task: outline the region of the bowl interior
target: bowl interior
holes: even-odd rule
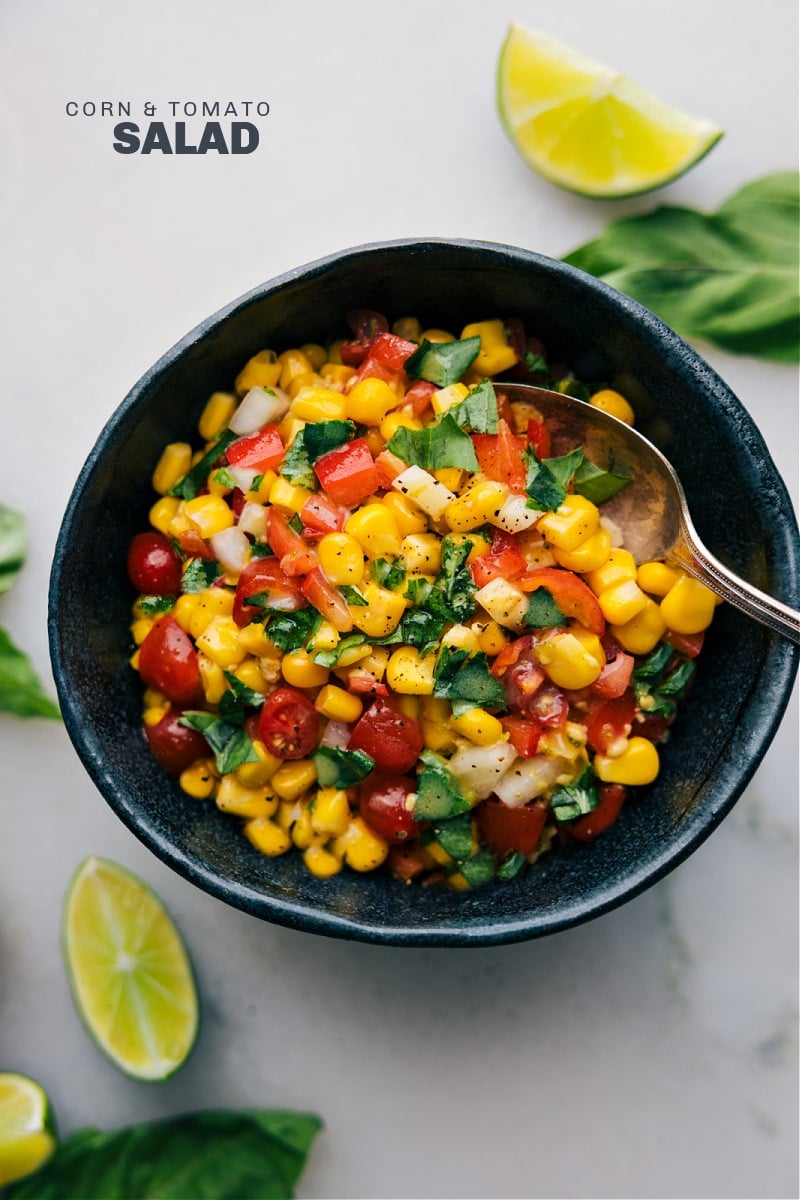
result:
[[[467,321],[518,315],[579,378],[619,387],[636,407],[639,425],[665,452],[681,476],[697,530],[712,552],[749,581],[790,603],[798,601],[798,536],[791,505],[757,429],[735,397],[699,357],[646,310],[572,268],[524,251],[494,245],[434,242],[369,246],[328,259],[256,289],[201,325],[148,372],[111,417],[79,477],[58,539],[51,583],[50,636],[55,678],[69,735],[99,790],[121,819],[161,858],[207,891],[259,917],[315,932],[400,944],[478,944],[542,935],[600,914],[664,875],[705,838],[738,798],[770,742],[788,700],[797,664],[796,649],[726,606],[719,610],[700,661],[699,675],[673,729],[657,784],[625,809],[615,828],[598,841],[545,855],[520,881],[468,893],[405,886],[385,876],[344,873],[328,881],[315,880],[296,854],[270,860],[251,848],[234,820],[184,795],[145,749],[140,728],[141,686],[129,663],[128,627],[133,596],[123,565],[129,538],[147,526],[152,469],[167,441],[194,439],[198,416],[212,390],[230,390],[237,372],[253,352],[346,335],[345,311],[365,306],[458,331]]]

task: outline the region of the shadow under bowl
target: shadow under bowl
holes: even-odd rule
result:
[[[564,362],[578,378],[619,388],[636,408],[638,426],[665,451],[682,480],[696,527],[709,549],[744,578],[788,603],[798,605],[800,544],[792,505],[760,434],[738,399],[695,352],[645,308],[572,267],[521,249],[481,242],[432,240],[377,243],[330,256],[260,286],[207,319],[160,359],[137,383],[108,421],[77,479],[58,538],[51,575],[49,630],[52,664],[66,728],[91,778],[116,814],[160,859],[206,892],[257,917],[301,930],[383,944],[457,946],[504,943],[545,935],[596,917],[641,892],[685,859],[716,827],[742,793],[774,736],[788,701],[797,668],[798,649],[728,607],[719,608],[699,663],[697,678],[671,733],[658,781],[627,806],[613,829],[595,842],[548,853],[520,880],[467,893],[405,885],[383,873],[359,876],[347,871],[325,882],[311,876],[296,853],[270,860],[248,844],[237,821],[185,795],[145,748],[141,728],[141,684],[129,664],[131,590],[124,564],[131,536],[147,526],[152,470],[166,442],[191,439],[209,393],[229,389],[245,360],[264,347],[282,348],[346,336],[345,312],[361,306],[457,331],[468,321],[517,316],[546,343],[550,360]]]

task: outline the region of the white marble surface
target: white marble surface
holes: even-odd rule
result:
[[[350,244],[398,236],[465,236],[517,243],[558,257],[595,234],[608,218],[665,201],[712,208],[748,179],[795,165],[797,136],[797,22],[793,0],[732,5],[725,0],[569,0],[557,6],[538,0],[408,0],[399,6],[355,0],[121,2],[5,0],[0,8],[0,310],[4,335],[0,499],[27,512],[32,540],[29,562],[0,614],[50,686],[45,626],[48,569],[60,518],[73,481],[102,424],[145,368],[207,313],[274,274]],[[105,807],[57,724],[0,717],[3,830],[0,846],[0,1066],[29,1072],[46,1084],[64,1133],[88,1124],[110,1127],[199,1105],[272,1105],[318,1110],[327,1123],[302,1182],[301,1197],[797,1197],[797,713],[794,707],[736,810],[688,863],[636,901],[588,926],[537,942],[496,949],[405,951],[342,943],[267,926],[199,893],[149,854]],[[506,143],[493,109],[493,61],[511,19],[539,26],[643,81],[672,103],[721,123],[727,136],[696,170],[654,197],[610,205],[562,194],[528,172]],[[142,874],[169,903],[193,953],[206,1006],[196,1053],[173,1081],[148,1087],[119,1076],[90,1043],[72,1007],[59,950],[61,906],[69,876],[89,852],[110,856]],[[268,99],[259,149],[251,156],[121,156],[113,151],[110,119],[66,116],[68,101],[208,101]],[[708,351],[707,356],[753,414],[796,497],[797,371]]]

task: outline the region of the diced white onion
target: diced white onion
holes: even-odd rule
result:
[[[476,592],[475,600],[497,623],[516,632],[521,632],[525,627],[525,621],[528,609],[528,596],[512,583],[499,577],[492,580]]]
[[[252,536],[258,540],[265,540],[267,529],[267,507],[256,502],[246,501],[242,507],[236,526],[243,532]]]
[[[556,783],[557,779],[565,770],[565,760],[540,755],[529,759],[518,758],[495,787],[494,791],[500,800],[510,807],[519,807],[544,794]]]
[[[335,720],[329,720],[320,740],[320,744],[337,748],[346,748],[352,732],[351,728],[347,723]]]
[[[514,748],[507,742],[499,742],[487,747],[473,746],[464,746],[458,749],[448,761],[448,768],[479,800],[484,799],[497,789],[498,784],[512,764],[516,756]]]
[[[289,396],[279,388],[269,389],[262,387],[254,387],[248,391],[235,411],[229,423],[229,429],[240,435],[254,433],[265,425],[284,418],[291,402]]]
[[[510,533],[518,533],[533,526],[539,518],[543,515],[542,511],[528,507],[526,497],[521,495],[511,495],[501,506],[496,516],[489,518],[489,523],[499,527]]]
[[[232,526],[214,534],[208,539],[211,550],[225,573],[235,575],[239,575],[247,563],[250,551],[250,544],[244,532],[237,527]]]
[[[455,499],[455,495],[431,474],[417,465],[411,465],[392,480],[392,487],[413,501],[434,520],[440,519],[449,503]]]
[[[252,487],[254,481],[258,475],[263,473],[254,468],[229,465],[226,469],[227,473],[242,492],[248,492]]]

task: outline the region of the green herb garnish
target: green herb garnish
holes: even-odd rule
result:
[[[480,352],[481,341],[479,335],[468,338],[445,343],[432,343],[424,338],[417,349],[405,361],[404,368],[409,377],[415,379],[423,379],[440,388],[458,382]]]
[[[479,467],[472,440],[448,412],[438,421],[421,430],[416,430],[400,427],[388,442],[387,449],[410,465],[417,465],[427,470],[455,467],[470,471],[478,471]]]

